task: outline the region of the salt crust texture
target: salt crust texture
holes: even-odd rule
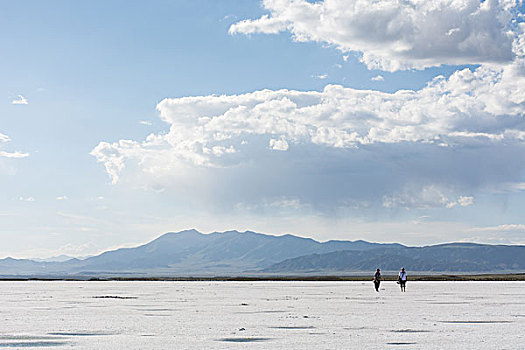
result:
[[[371,282],[2,282],[0,290],[1,320],[0,347],[100,349],[297,349],[460,349],[525,349],[525,282],[408,282],[406,293],[401,293],[394,282],[383,282],[380,292],[376,293]]]

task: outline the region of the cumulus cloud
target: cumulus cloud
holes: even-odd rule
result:
[[[34,202],[35,200],[35,198],[30,196],[29,197],[25,197],[21,196],[19,198],[20,201],[30,202]]]
[[[161,119],[170,125],[169,131],[150,135],[144,141],[126,140],[99,143],[90,153],[104,165],[113,183],[117,183],[125,172],[136,180],[154,183],[158,187],[192,188],[205,194],[227,197],[237,203],[248,198],[232,198],[237,196],[254,198],[259,195],[295,197],[304,202],[330,202],[335,198],[342,203],[369,201],[371,197],[377,198],[379,205],[403,206],[410,201],[393,196],[412,182],[415,188],[438,188],[447,190],[446,199],[428,194],[427,207],[432,202],[445,207],[473,205],[472,193],[478,188],[504,183],[520,183],[519,174],[525,170],[524,142],[525,70],[521,59],[512,64],[504,66],[482,66],[474,70],[464,69],[453,74],[447,79],[439,76],[419,91],[399,91],[392,93],[358,90],[330,84],[322,91],[264,90],[238,95],[214,95],[166,99],[157,104]]]
[[[102,142],[91,152],[105,167],[115,182],[129,159],[138,159],[142,167],[171,167],[182,161],[199,166],[220,167],[239,162],[254,149],[240,143],[249,138],[266,139],[272,149],[286,150],[289,144],[310,144],[335,148],[350,148],[377,143],[398,143],[405,142],[428,143],[442,146],[491,144],[501,142],[522,144],[525,139],[525,128],[522,117],[525,105],[525,91],[521,88],[525,83],[523,72],[516,73],[521,69],[522,61],[504,68],[491,68],[483,66],[473,71],[466,69],[456,72],[448,79],[439,76],[420,91],[400,91],[393,93],[357,90],[329,84],[322,92],[307,92],[288,90],[265,90],[239,95],[187,97],[163,100],[157,107],[163,120],[171,125],[169,133],[150,134],[145,141],[121,140],[114,143]]]
[[[285,151],[287,151],[289,147],[289,146],[288,142],[284,139],[284,137],[279,138],[281,139],[271,139],[269,143],[270,148],[274,150]]]
[[[152,122],[148,121],[146,121],[142,120],[144,121],[139,121],[139,124],[149,126],[153,125],[152,124]]]
[[[29,104],[27,99],[23,96],[22,95],[18,95],[18,99],[16,99],[12,100],[12,104],[19,105],[25,105]]]
[[[432,1],[414,0],[400,1],[380,0],[376,1],[360,0],[326,0],[312,3],[306,0],[263,0],[263,6],[269,13],[258,19],[243,20],[232,25],[229,30],[230,34],[249,34],[258,33],[275,34],[288,30],[296,41],[315,41],[334,45],[343,52],[357,52],[361,54],[361,60],[371,69],[380,69],[386,71],[393,71],[413,68],[418,69],[445,64],[453,65],[509,62],[514,58],[513,45],[515,51],[524,46],[523,27],[515,21],[518,4],[522,1],[514,0],[436,0]]]
[[[378,75],[376,76],[371,78],[372,81],[384,81],[384,77],[380,75]]]
[[[66,196],[59,196],[55,198],[58,200],[68,200],[68,197]]]

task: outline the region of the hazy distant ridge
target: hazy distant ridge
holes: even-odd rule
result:
[[[274,273],[319,273],[326,272],[373,271],[376,267],[388,271],[395,271],[403,266],[411,271],[434,272],[454,272],[458,273],[471,272],[518,272],[525,271],[525,246],[487,245],[468,243],[452,243],[439,245],[419,247],[379,248],[366,251],[340,251],[322,254],[315,254],[289,259],[266,268],[263,272]]]
[[[188,230],[176,233],[167,233],[144,245],[133,248],[126,248],[105,252],[99,255],[82,260],[75,259],[62,262],[40,262],[29,260],[0,259],[0,275],[46,274],[101,274],[136,273],[150,275],[199,275],[238,274],[248,270],[259,270],[284,260],[314,253],[324,253],[342,250],[368,250],[383,246],[399,247],[399,244],[379,244],[362,241],[330,241],[322,243],[309,238],[303,238],[291,235],[275,236],[262,234],[249,231],[244,232],[232,231],[203,234],[195,230]]]
[[[50,276],[54,275],[67,276],[127,275],[150,276],[219,276],[251,274],[315,274],[367,272],[372,271],[377,267],[387,270],[395,271],[404,266],[411,271],[440,272],[525,272],[525,246],[499,246],[462,243],[457,243],[424,247],[408,247],[398,244],[381,244],[362,241],[336,241],[320,242],[291,235],[273,236],[248,231],[244,232],[232,231],[203,234],[195,230],[188,230],[176,233],[167,233],[148,243],[134,248],[124,248],[106,252],[83,260],[73,259],[62,261],[39,261],[9,258],[0,260],[0,276]]]

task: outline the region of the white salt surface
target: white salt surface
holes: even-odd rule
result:
[[[407,282],[407,293],[401,293],[395,282],[383,282],[380,292],[376,293],[371,282],[0,282],[0,348],[151,349],[468,349],[525,349],[525,282]]]

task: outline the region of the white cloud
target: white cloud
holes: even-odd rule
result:
[[[286,151],[289,149],[289,145],[287,141],[283,138],[285,137],[281,137],[280,139],[271,139],[269,143],[270,148],[274,150],[285,151]]]
[[[384,81],[384,77],[380,75],[378,75],[376,76],[371,78],[372,81]]]
[[[0,157],[11,158],[24,158],[29,156],[29,153],[21,152],[10,152],[0,151]]]
[[[315,78],[322,80],[326,79],[328,76],[327,74],[322,74],[320,75],[316,75]]]
[[[468,206],[473,205],[475,199],[471,196],[460,196],[456,199],[449,199],[450,195],[445,192],[451,192],[434,185],[430,185],[419,189],[417,188],[407,188],[402,192],[395,193],[391,195],[384,195],[382,203],[383,207],[390,208],[394,208],[398,207],[405,208],[415,208],[419,209],[444,207],[448,208],[452,208],[458,205],[463,206]]]
[[[68,197],[66,196],[59,196],[55,198],[58,200],[68,200]]]
[[[460,196],[460,197],[457,201],[457,203],[461,206],[470,206],[474,204],[474,197],[470,196]]]
[[[470,231],[477,232],[491,232],[512,231],[525,233],[525,224],[505,224],[496,226],[481,227],[477,227],[470,229]]]
[[[226,15],[220,20],[221,22],[227,20],[233,19],[237,19],[238,17],[236,15],[230,14],[228,15]]]
[[[107,172],[112,179],[112,183],[115,184],[118,180],[120,171],[124,170],[125,164],[125,159],[124,152],[129,157],[134,153],[140,156],[140,152],[137,143],[129,140],[122,140],[115,144],[110,144],[106,142],[102,142],[93,149],[90,154],[96,157],[98,161],[104,164]]]
[[[457,208],[473,205],[479,191],[493,193],[504,187],[520,191],[525,164],[525,125],[522,120],[525,110],[525,64],[521,58],[508,65],[487,65],[455,72],[449,78],[437,77],[420,91],[401,90],[393,93],[347,88],[328,84],[323,91],[264,90],[238,95],[213,95],[165,99],[157,105],[161,119],[169,125],[169,130],[151,134],[144,140],[121,140],[114,142],[100,142],[90,153],[104,166],[113,183],[122,182],[148,188],[161,188],[181,198],[189,198],[195,203],[225,210],[241,203],[246,207],[263,210],[261,205],[279,197],[294,198],[310,205],[312,210],[346,212],[350,210],[365,212],[371,208]]]
[[[235,34],[239,33],[246,34],[262,33],[269,34],[276,34],[286,29],[287,27],[287,23],[278,18],[267,16],[269,15],[264,15],[260,18],[255,20],[244,20],[236,23],[231,26],[229,30],[229,34]]]
[[[390,71],[414,68],[418,69],[445,64],[453,65],[490,63],[511,61],[514,55],[513,50],[518,51],[525,46],[521,26],[513,21],[518,1],[508,0],[436,0],[432,1],[414,0],[401,1],[379,0],[375,1],[363,0],[326,0],[313,3],[306,0],[263,0],[263,7],[270,12],[256,20],[244,20],[232,25],[229,30],[230,34],[248,34],[257,33],[276,34],[283,31],[291,32],[295,41],[311,41],[322,42],[334,45],[343,52],[361,52],[361,60],[371,69],[379,69]]]
[[[29,154],[28,153],[16,151],[17,152],[8,152],[0,150],[0,157],[11,158],[24,158],[29,156]],[[9,142],[12,140],[7,135],[0,133],[0,144],[4,144]]]
[[[139,124],[144,125],[151,126],[152,124],[152,122],[148,121],[139,121]]]
[[[12,100],[12,104],[19,105],[26,105],[28,104],[28,100],[23,96],[22,95],[18,95],[18,99],[16,99]]]
[[[504,186],[507,191],[516,192],[521,191],[525,191],[525,182],[516,182],[512,183],[508,183]]]
[[[474,197],[470,196],[460,196],[457,200],[451,201],[446,204],[447,209],[448,208],[452,208],[459,205],[460,206],[464,207],[466,206],[470,206],[474,204]]]
[[[271,207],[273,207],[285,209],[298,209],[306,205],[300,201],[300,200],[296,198],[291,198],[283,197],[273,201],[268,204]]]
[[[31,197],[24,197],[20,196],[19,199],[21,201],[30,202],[34,202],[35,200],[35,198],[30,196]]]
[[[150,134],[145,141],[121,140],[114,143],[102,142],[91,152],[105,167],[115,184],[127,162],[134,159],[142,170],[151,173],[178,168],[182,162],[193,166],[222,167],[240,163],[254,157],[261,151],[256,140],[265,139],[272,149],[286,150],[288,144],[311,145],[334,148],[352,148],[378,143],[392,144],[404,142],[454,146],[471,145],[492,145],[496,143],[523,144],[525,132],[523,123],[518,122],[525,111],[525,79],[521,60],[502,69],[483,66],[473,71],[466,69],[456,72],[447,79],[438,77],[422,90],[390,93],[357,90],[336,85],[327,85],[322,92],[307,92],[288,90],[265,90],[239,95],[187,97],[163,100],[157,106],[161,118],[172,126],[168,133]],[[239,146],[248,139],[249,145]]]
[[[475,241],[488,242],[494,244],[525,244],[525,224],[501,224],[503,225],[479,227],[474,227],[467,230],[471,235],[464,238],[465,241]]]

